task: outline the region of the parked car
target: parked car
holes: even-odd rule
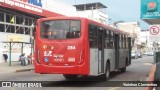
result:
[[[147,56],[153,56],[155,54],[153,53],[155,52],[151,51],[147,53]]]
[[[133,51],[131,53],[131,58],[137,59],[138,57],[137,52]]]
[[[148,53],[149,52],[144,52],[143,55],[147,55]]]
[[[138,51],[137,53],[137,57],[140,58],[142,58],[143,55],[141,51]]]

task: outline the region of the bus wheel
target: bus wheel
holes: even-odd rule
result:
[[[65,78],[66,79],[70,80],[68,79],[74,79],[78,78],[78,75],[74,75],[64,74],[63,75]]]
[[[103,77],[104,77],[104,80],[108,80],[110,76],[110,64],[108,63],[106,63],[105,73]]]
[[[126,70],[127,65],[128,63],[126,59],[125,65],[126,66],[118,70],[121,70],[121,72],[125,72]]]
[[[125,72],[126,71],[126,67],[119,69],[122,71],[120,72]]]

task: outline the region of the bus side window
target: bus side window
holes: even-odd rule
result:
[[[121,38],[121,47],[124,48],[124,38],[123,40],[124,36],[122,33]]]
[[[66,38],[71,38],[71,33],[69,32],[66,33]]]
[[[126,35],[124,35],[124,48],[126,48]]]
[[[80,37],[80,32],[79,31],[75,31],[74,33],[73,31],[73,37],[76,38]]]
[[[119,34],[119,48],[121,48],[121,34]]]
[[[110,37],[111,36],[110,40],[110,44],[111,48],[114,48],[114,41],[115,35],[114,37],[114,32],[111,32],[111,33]]]
[[[98,41],[97,31],[97,27],[93,25],[89,25],[89,29],[88,33],[89,39],[90,48],[97,48],[99,46],[97,45],[98,43],[97,39]]]
[[[105,35],[105,48],[110,48],[111,47],[110,44],[110,31],[108,30],[106,30]]]
[[[129,46],[128,42],[129,44],[128,40],[128,36],[126,36],[126,47],[128,50],[128,44]]]

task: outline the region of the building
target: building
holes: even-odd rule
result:
[[[124,22],[122,23],[118,23],[118,28],[126,32],[130,33],[130,37],[131,36],[136,38],[137,37],[139,32],[141,31],[139,22]]]
[[[150,34],[150,33],[148,29],[146,30],[141,30],[140,34],[139,34],[141,39],[140,40],[143,44],[143,50],[144,52],[153,51],[153,42],[150,42],[150,36],[149,38]]]
[[[133,36],[134,40],[134,47],[131,49],[136,51],[140,49],[141,49],[141,42],[142,44],[141,39],[139,33],[140,35],[141,30],[139,22],[124,22],[122,23],[117,23],[117,28],[119,28],[119,29],[129,33],[132,38]]]
[[[76,13],[76,8],[73,6],[63,3],[58,0],[0,0],[0,62],[3,62],[2,50],[3,46],[9,46],[5,43],[3,43],[4,41],[7,42],[12,42],[16,41],[23,42],[31,42],[33,38],[33,29],[37,19],[44,17],[48,17],[61,16],[63,15],[68,16],[74,16],[78,13]],[[19,56],[21,53],[21,45],[17,44],[13,44],[15,45],[12,45],[12,61],[17,61]],[[27,54],[31,53],[31,45],[24,45],[24,49],[23,52]]]
[[[0,47],[0,62],[3,62],[3,58],[2,53],[3,46],[7,46],[9,48],[7,44],[3,42],[26,42],[31,43],[34,39],[33,34],[34,36],[34,29],[37,19],[45,17],[67,16],[73,16],[84,17],[106,24],[108,23],[108,16],[105,12],[105,8],[107,8],[107,7],[100,3],[94,3],[78,5],[74,5],[74,6],[64,3],[59,0],[0,0]],[[30,48],[32,47],[31,44],[28,44],[24,45],[24,49],[22,51],[21,49],[22,45],[18,44],[14,44],[13,46],[12,44],[12,51],[11,49],[12,54],[11,59],[12,57],[12,61],[17,61],[19,57],[19,56],[22,52],[27,54],[28,56],[33,50]]]
[[[91,3],[85,4],[73,5],[76,7],[77,11],[77,16],[82,17],[84,17],[95,21],[101,23],[109,25],[108,24],[108,16],[106,12],[106,9],[107,7],[101,3],[97,2],[98,3]]]
[[[153,48],[154,46],[154,51],[159,50],[160,50],[160,45],[159,47],[160,41],[160,28],[159,30],[160,26],[160,7],[159,9],[160,2],[157,0],[146,0],[148,1],[144,0],[141,0],[141,16],[140,14],[141,19],[147,23],[151,26],[152,25],[157,25],[156,28],[153,29],[149,28],[149,31],[152,32],[152,36],[150,32],[150,39],[149,41],[153,43],[152,46]]]

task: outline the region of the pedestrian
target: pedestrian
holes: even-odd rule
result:
[[[31,64],[32,64],[32,53],[29,53],[31,54],[27,56],[28,60],[28,65]]]
[[[2,51],[5,62],[6,63],[8,58],[8,54],[7,56],[8,51],[6,47],[5,45]]]
[[[22,66],[26,66],[26,60],[25,53],[23,53],[20,58],[21,58],[20,61],[21,59],[21,64]]]
[[[149,83],[159,82],[160,80],[160,62],[158,63],[157,63],[154,65],[152,67],[149,74],[147,81],[151,82]],[[153,90],[154,87],[145,87],[145,90]],[[155,87],[155,90],[160,90],[160,87]]]
[[[21,57],[22,55],[23,54],[19,55],[19,61],[21,61]]]

